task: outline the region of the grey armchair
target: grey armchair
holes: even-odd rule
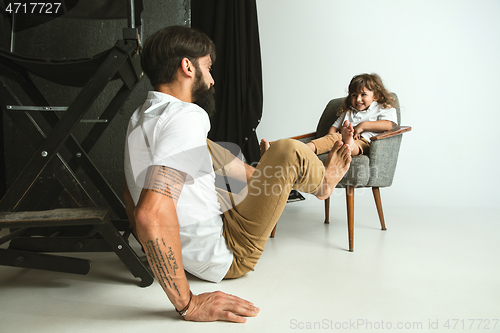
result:
[[[396,94],[393,95],[397,102],[397,108],[398,126],[389,131],[380,134],[371,138],[371,146],[369,155],[362,155],[353,157],[349,170],[336,188],[346,188],[347,211],[349,246],[349,251],[352,252],[354,247],[354,188],[371,187],[376,205],[382,230],[386,230],[379,188],[391,186],[393,180],[403,133],[411,130],[410,126],[400,126],[401,122],[401,116],[398,98]],[[345,98],[337,98],[330,101],[327,105],[319,121],[316,132],[300,136],[293,137],[303,142],[308,142],[316,138],[321,137],[327,134],[329,129],[337,118],[337,111]],[[325,219],[324,223],[329,223],[329,209],[330,199],[325,199]],[[325,163],[328,154],[324,154],[317,156]],[[275,236],[276,226],[272,232],[271,237]]]

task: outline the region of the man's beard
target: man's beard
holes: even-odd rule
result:
[[[201,71],[197,70],[195,76],[196,80],[192,90],[192,99],[194,104],[196,104],[206,111],[209,117],[211,118],[213,114],[214,114],[216,110],[215,105],[215,97],[214,99],[215,90],[213,86],[207,87],[205,83],[202,79]]]

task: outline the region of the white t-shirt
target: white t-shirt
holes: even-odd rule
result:
[[[362,122],[369,121],[388,120],[394,123],[395,127],[397,124],[397,113],[395,108],[384,109],[379,105],[377,101],[373,101],[370,106],[367,110],[359,111],[349,110],[351,111],[344,112],[339,116],[332,126],[338,129],[341,128],[345,120],[347,120],[355,126]],[[379,134],[379,133],[370,132],[366,131],[361,133],[362,137],[368,140],[373,136]]]
[[[232,251],[227,247],[223,234],[222,212],[215,190],[215,175],[211,158],[206,141],[210,125],[209,118],[205,111],[195,104],[183,102],[169,95],[151,90],[144,104],[135,111],[129,122],[125,150],[125,174],[128,187],[136,205],[142,189],[147,168],[152,165],[161,165],[186,173],[187,177],[177,204],[177,215],[179,223],[184,270],[202,279],[214,282],[220,282],[228,271],[233,259]]]

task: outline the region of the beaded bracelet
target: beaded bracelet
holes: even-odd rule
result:
[[[180,315],[183,317],[187,314],[188,310],[189,307],[193,296],[192,292],[190,290],[190,299],[187,305],[181,310],[180,311],[176,309],[176,310],[179,314]]]

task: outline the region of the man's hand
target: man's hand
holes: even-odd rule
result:
[[[251,303],[236,296],[231,295],[218,291],[210,293],[206,293],[198,295],[193,295],[193,297],[187,313],[184,317],[185,320],[192,321],[206,322],[211,321],[224,321],[240,323],[246,323],[246,317],[255,317],[260,310]]]

